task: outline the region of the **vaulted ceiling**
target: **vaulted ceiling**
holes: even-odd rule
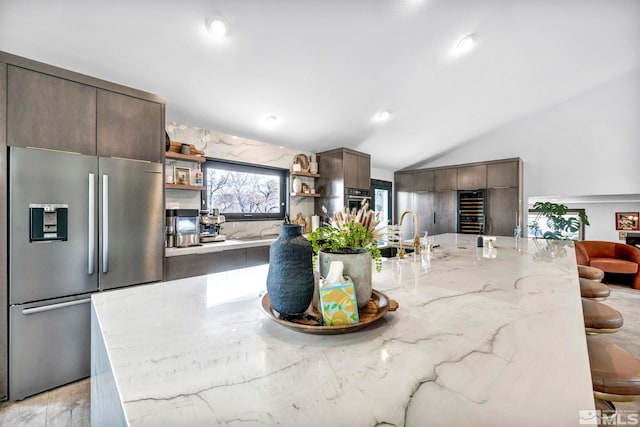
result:
[[[372,154],[372,166],[393,171],[424,161],[513,120],[563,101],[640,66],[640,0],[223,0],[219,1],[117,0],[0,0],[0,50],[166,96],[168,120],[313,152],[343,146]],[[230,28],[226,37],[215,38],[205,30],[205,21],[212,16],[224,17]],[[464,54],[454,49],[462,37],[474,33],[476,46]],[[382,110],[390,111],[389,119],[381,123],[372,119]],[[279,118],[275,126],[265,125],[264,118],[270,114]]]

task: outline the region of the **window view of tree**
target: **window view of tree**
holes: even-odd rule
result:
[[[248,165],[241,165],[216,161],[206,163],[204,172],[205,190],[203,194],[203,201],[209,209],[216,208],[227,217],[245,218],[249,216],[254,218],[267,217],[278,217],[284,215],[283,199],[285,190],[284,185],[285,177],[282,171]]]
[[[280,208],[280,178],[272,175],[263,175],[239,172],[221,169],[208,169],[207,200],[210,206],[219,208],[221,213],[261,213],[278,212]]]

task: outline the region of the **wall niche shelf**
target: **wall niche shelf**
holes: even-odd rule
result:
[[[320,178],[321,176],[320,174],[308,172],[297,172],[293,171],[289,173],[293,176],[302,176],[307,177]]]
[[[185,185],[181,184],[173,184],[165,183],[165,189],[186,190],[191,190],[204,191],[206,187],[202,186]]]
[[[187,155],[170,151],[165,153],[165,157],[168,159],[173,159],[187,161],[199,162],[201,163],[206,161],[206,158],[202,156],[191,155]]]

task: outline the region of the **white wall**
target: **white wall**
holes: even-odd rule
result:
[[[524,165],[524,187],[525,201],[530,197],[635,194],[640,193],[640,69],[636,69],[580,95],[548,108],[531,114],[462,145],[440,158],[424,163],[418,167],[431,167],[515,157],[523,158]],[[594,219],[587,235],[590,240],[597,236],[609,237],[605,240],[617,240],[617,232],[608,230],[613,222],[608,213],[600,216],[600,208],[594,208]],[[605,210],[624,211],[624,206],[609,204]]]
[[[387,181],[392,182],[394,181],[394,173],[395,172],[382,169],[374,168],[372,166],[371,171],[371,179],[375,179]]]

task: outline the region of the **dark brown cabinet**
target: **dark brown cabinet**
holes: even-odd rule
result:
[[[487,164],[487,188],[512,187],[517,187],[519,184],[519,163],[516,159],[512,161]]]
[[[269,255],[270,245],[250,248],[233,249],[217,252],[167,257],[165,267],[165,281],[174,280],[242,268],[269,263]]]
[[[416,192],[414,195],[414,209],[419,216],[420,226],[420,233],[422,237],[425,230],[431,235],[436,234],[436,224],[435,220],[437,219],[436,210],[436,198],[439,193],[431,192]]]
[[[396,192],[409,192],[413,191],[414,185],[414,179],[415,173],[396,173],[394,178],[395,184],[395,188]]]
[[[434,171],[430,170],[425,171],[424,170],[415,172],[413,190],[417,192],[430,191],[434,191]]]
[[[513,236],[517,224],[519,207],[518,187],[507,187],[505,188],[492,188],[487,191],[487,209],[488,213],[487,220],[487,234],[491,235],[506,236]]]
[[[457,191],[443,191],[435,193],[435,207],[434,234],[455,233],[457,229]]]
[[[461,167],[457,168],[457,190],[477,190],[486,188],[487,178],[487,165],[476,165],[474,166]]]
[[[46,148],[92,155],[96,155],[96,89],[90,86],[10,65],[8,66],[7,133],[8,145],[26,147]]]
[[[397,171],[394,176],[396,201],[395,219],[398,224],[401,212],[407,209],[415,210],[419,214],[421,233],[427,231],[431,234],[453,233],[457,232],[458,212],[458,191],[486,190],[486,199],[485,212],[486,218],[485,233],[495,235],[512,236],[517,226],[524,227],[522,215],[524,211],[522,183],[523,170],[522,161],[518,158],[500,160],[427,169]],[[403,226],[403,238],[413,237],[407,235],[408,231]]]
[[[457,168],[451,168],[447,169],[436,169],[434,172],[434,191],[442,191],[457,190]]]
[[[164,134],[162,130],[164,125],[162,105],[157,103],[144,100],[121,94],[103,90],[98,90],[97,97],[97,147],[98,155],[108,157],[117,157],[158,162],[162,160]]]
[[[348,188],[369,189],[370,187],[370,158],[367,154],[353,152],[345,150],[343,154],[344,186]]]

